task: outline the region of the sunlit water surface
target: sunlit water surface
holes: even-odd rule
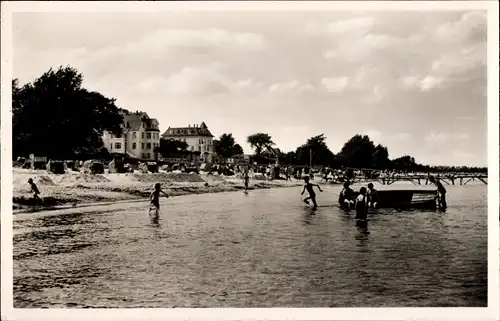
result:
[[[370,213],[367,226],[357,226],[352,214],[347,214],[338,208],[336,200],[340,187],[324,187],[325,192],[318,195],[319,208],[314,216],[300,201],[300,188],[289,188],[187,196],[163,200],[159,221],[150,220],[147,202],[104,207],[105,211],[81,208],[74,213],[52,215],[34,214],[16,216],[14,223],[14,304],[16,308],[37,307],[116,307],[159,308],[182,307],[368,307],[487,306],[487,187],[482,185],[447,186],[449,208],[446,213],[435,211],[404,211],[387,210]]]

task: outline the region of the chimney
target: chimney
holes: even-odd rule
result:
[[[188,124],[188,128],[192,127],[190,126],[192,125]]]

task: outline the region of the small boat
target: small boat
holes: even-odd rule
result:
[[[409,208],[416,209],[436,209],[438,204],[438,194],[437,190],[405,190],[377,190],[378,198],[377,208],[386,208],[409,209]],[[352,197],[354,201],[360,192],[354,192]]]

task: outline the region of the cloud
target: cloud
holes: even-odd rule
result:
[[[440,78],[430,75],[426,75],[421,77],[417,76],[410,76],[404,77],[400,80],[401,84],[404,89],[418,89],[423,92],[431,90],[439,87],[445,80],[444,78]]]
[[[425,140],[430,143],[443,143],[451,141],[462,140],[467,140],[469,137],[469,135],[464,133],[448,133],[432,131],[427,135],[426,134]]]
[[[345,90],[349,82],[348,78],[346,77],[334,77],[332,78],[322,78],[321,82],[327,90],[328,92],[335,93],[339,93]]]
[[[358,18],[353,18],[334,22],[327,24],[326,29],[329,33],[339,34],[344,35],[348,35],[353,33],[358,34],[364,34],[370,31],[374,27],[375,23],[375,19],[372,17],[356,17]]]
[[[297,93],[300,94],[313,91],[315,90],[315,87],[309,83],[304,82],[300,82],[296,80],[291,81],[283,82],[273,84],[269,88],[269,92],[279,94]]]
[[[207,66],[197,67],[186,67],[168,77],[157,76],[149,78],[140,82],[136,87],[138,91],[144,94],[151,93],[161,93],[166,91],[174,95],[189,96],[209,96],[231,92],[252,90],[255,87],[262,86],[250,79],[233,80],[223,74],[223,66],[219,64],[212,64]]]
[[[393,135],[392,134],[392,139],[396,141],[407,141],[411,139],[412,138],[412,134],[410,133],[398,133]]]
[[[438,41],[446,44],[453,43],[462,43],[468,40],[479,32],[486,29],[487,23],[486,11],[470,11],[463,14],[462,15],[459,20],[451,22],[447,22],[437,27],[433,34],[434,38]]]

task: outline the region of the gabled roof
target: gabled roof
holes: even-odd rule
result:
[[[161,135],[165,138],[186,137],[186,136],[191,137],[215,137],[211,133],[208,128],[203,121],[200,126],[184,127],[170,127]]]
[[[143,112],[134,112],[136,113],[124,114],[123,115],[124,126],[128,129],[134,131],[139,131],[141,127],[143,122],[147,123],[146,124],[146,128],[156,127],[154,125],[158,126],[158,121],[154,118],[150,118],[147,113]]]

